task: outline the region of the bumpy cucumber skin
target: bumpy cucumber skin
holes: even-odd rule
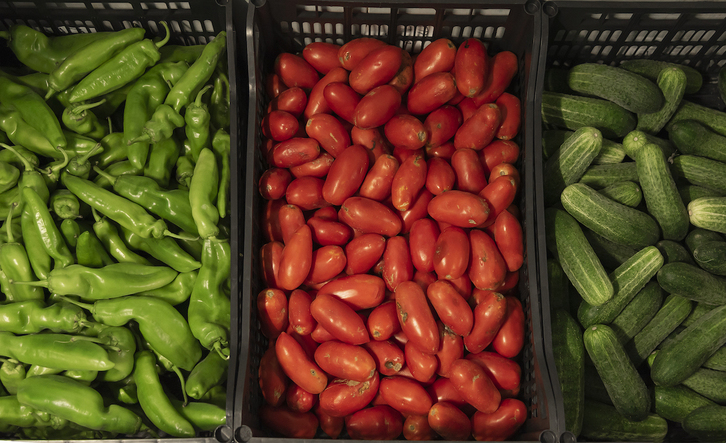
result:
[[[716,404],[710,400],[682,385],[670,387],[655,386],[654,391],[654,412],[667,420],[682,423],[686,416],[695,410],[701,407]]]
[[[668,424],[666,420],[655,414],[649,414],[645,420],[638,422],[630,421],[624,417],[612,406],[595,401],[586,399],[585,406],[585,411],[581,436],[585,437],[590,441],[619,441],[623,442],[632,441],[646,441],[659,443],[663,441],[668,431]]]
[[[726,136],[726,113],[719,110],[696,104],[685,99],[683,99],[678,109],[666,125],[666,130],[670,131],[670,127],[677,122],[683,120],[695,120],[700,122],[715,132]]]
[[[678,186],[678,190],[683,202],[686,206],[692,201],[698,198],[705,197],[719,197],[723,196],[723,194],[713,190],[700,186],[689,184],[682,184]]]
[[[679,263],[670,263],[663,266],[657,273],[657,280],[661,287],[668,293],[675,293],[694,301],[714,305],[719,305],[726,304],[726,279],[716,276],[696,266],[681,262]]]
[[[638,250],[629,246],[626,246],[615,243],[584,227],[583,231],[588,241],[591,245],[605,268],[611,271],[617,268],[638,252]]]
[[[585,347],[595,366],[607,390],[615,408],[626,418],[633,421],[641,421],[648,417],[651,404],[650,394],[646,385],[635,367],[627,355],[622,345],[611,328],[605,325],[598,324],[586,329],[583,335]]]
[[[668,121],[676,111],[684,95],[686,87],[687,81],[686,75],[682,69],[675,67],[670,67],[662,70],[658,75],[657,84],[663,95],[664,99],[664,104],[660,109],[652,113],[641,113],[637,115],[638,121],[636,129],[652,134],[656,134],[661,131]]]
[[[669,169],[666,159],[661,151],[655,144],[646,143],[636,155],[636,164],[644,199],[649,213],[654,217],[660,226],[664,239],[679,241],[686,237],[689,227],[689,219],[688,212],[679,194],[674,180]]]
[[[583,95],[599,97],[617,104],[634,113],[652,113],[661,109],[664,103],[663,95],[656,84],[644,77],[621,68],[608,66],[603,64],[589,63],[582,63],[572,67],[568,75],[568,83],[571,89]]]
[[[705,243],[717,241],[724,241],[724,239],[719,233],[709,230],[701,228],[695,228],[685,237],[685,243],[689,250],[692,255],[697,247]]]
[[[636,367],[640,366],[665,338],[679,325],[687,318],[691,311],[693,303],[689,300],[683,297],[671,293],[666,299],[662,306],[651,320],[625,346],[627,352],[631,360]]]
[[[707,242],[695,248],[693,252],[693,255],[696,262],[701,268],[713,274],[721,276],[726,276],[726,242],[722,241],[715,241],[711,242]]]
[[[619,163],[623,161],[626,154],[621,144],[605,138],[602,139],[602,147],[599,154],[593,160],[592,164],[608,164]],[[546,159],[553,155],[556,151],[575,131],[557,129],[543,130],[542,146],[543,150],[543,157]]]
[[[596,368],[591,364],[586,364],[584,372],[585,376],[585,398],[610,405],[612,405],[612,401],[609,396],[608,392],[599,375]]]
[[[726,403],[726,372],[708,369],[704,368],[700,368],[692,375],[682,382],[682,384],[697,393],[717,403],[722,404]]]
[[[613,297],[613,286],[605,270],[594,251],[586,239],[578,222],[565,211],[554,208],[546,208],[545,213],[545,219],[547,242],[547,246],[558,259],[561,266],[570,281],[581,296],[590,303],[595,306],[603,304]]]
[[[664,258],[664,263],[684,262],[695,265],[695,262],[692,257],[690,252],[680,243],[670,240],[661,240],[654,245],[659,249]]]
[[[620,341],[624,346],[644,328],[652,319],[657,313],[661,307],[663,302],[663,293],[659,285],[655,282],[651,281],[639,292],[623,310],[609,325]]]
[[[649,246],[639,251],[610,274],[609,278],[615,290],[615,294],[611,301],[599,306],[594,306],[584,300],[580,305],[578,311],[578,320],[585,329],[598,323],[607,324],[612,322],[635,296],[656,274],[663,264],[663,257],[658,249],[654,246]]]
[[[702,124],[694,120],[683,120],[677,122],[670,126],[668,134],[670,139],[682,155],[694,155],[704,157],[723,162],[726,162],[726,137],[712,131]]]
[[[621,181],[623,182],[618,182],[599,190],[599,192],[610,199],[629,207],[634,208],[638,206],[641,203],[643,196],[641,188],[637,183],[630,181]]]
[[[681,69],[685,74],[687,79],[687,83],[685,91],[686,94],[693,94],[697,92],[702,88],[703,80],[701,73],[690,66],[669,62],[645,59],[624,60],[619,67],[641,75],[655,82],[663,69],[670,67],[676,67]]]
[[[639,130],[635,130],[628,133],[623,139],[622,146],[627,156],[635,161],[637,153],[645,144],[650,143],[656,144],[662,151],[665,158],[670,159],[676,152],[676,148],[669,140],[663,139],[651,134]]]
[[[726,343],[726,304],[713,309],[701,317],[659,350],[651,368],[651,377],[656,385],[667,386],[674,386],[682,382],[695,373],[710,356]]]
[[[702,316],[716,307],[715,305],[711,305],[703,303],[695,303],[692,310],[690,315],[685,319],[681,325],[684,328],[689,326]]]
[[[690,202],[688,206],[688,210],[690,221],[694,226],[720,233],[726,234],[726,197],[703,197]]]
[[[684,430],[701,441],[708,442],[723,441],[726,437],[726,406],[714,405],[709,405],[696,409],[685,417],[682,423]]]
[[[637,174],[637,168],[634,162],[624,162],[616,164],[594,165],[590,166],[580,178],[579,183],[585,184],[595,189],[600,189],[621,181],[628,181],[639,182],[639,178]]]
[[[686,179],[689,183],[707,188],[722,194],[726,194],[726,163],[702,157],[690,155],[679,155],[672,160],[671,169],[674,177],[681,177]]]
[[[584,226],[614,242],[640,249],[647,246],[653,245],[660,239],[660,229],[654,218],[645,212],[629,207],[609,199],[592,188],[581,183],[576,183],[566,187],[561,193],[561,201],[565,210]]]
[[[712,369],[718,371],[726,371],[726,348],[723,347],[718,350],[704,363],[703,367],[705,368]]]
[[[601,99],[544,91],[542,95],[542,123],[560,128],[574,130],[584,127],[596,127],[601,131],[604,137],[612,139],[619,139],[635,128],[637,122],[635,115],[615,103]]]
[[[585,390],[584,373],[585,368],[584,355],[584,347],[581,328],[567,311],[559,309],[554,312],[552,323],[552,347],[559,381],[563,396],[565,415],[565,426],[567,431],[571,432],[576,436],[580,434],[584,409]]]

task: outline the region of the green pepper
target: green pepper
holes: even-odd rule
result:
[[[143,175],[156,181],[159,186],[165,188],[169,188],[169,184],[174,167],[180,154],[181,145],[175,136],[164,141],[151,145],[148,160],[143,171]]]
[[[60,219],[74,219],[80,217],[80,203],[75,195],[74,195],[69,191],[65,189],[58,189],[51,194],[49,203],[52,210]]]
[[[75,259],[69,249],[63,237],[56,226],[46,204],[33,188],[27,187],[22,189],[22,197],[25,203],[25,206],[22,217],[28,218],[33,221],[35,225],[35,229],[32,234],[39,236],[46,252],[53,260],[55,269],[62,269],[75,263]],[[24,233],[24,239],[29,235]]]
[[[29,406],[21,404],[18,400],[16,395],[0,396],[0,425],[11,425],[20,427],[24,429],[39,429],[47,427],[62,428],[67,422],[43,412],[38,411]]]
[[[190,373],[186,382],[186,392],[188,396],[198,400],[204,396],[210,389],[225,382],[227,378],[229,364],[228,360],[223,358],[217,352],[209,352],[207,356],[198,363]]]
[[[98,98],[102,98],[106,101],[96,109],[94,113],[100,121],[104,121],[113,115],[126,100],[129,92],[136,82],[131,82],[121,88],[115,90],[101,96]]]
[[[60,177],[60,172],[69,164],[70,158],[64,148],[59,150],[63,156],[63,159],[52,162],[48,164],[41,170],[43,174],[43,178],[45,182],[49,189],[55,190],[56,185]]]
[[[0,147],[2,147],[9,151],[14,152],[24,165],[24,170],[18,184],[19,191],[21,192],[21,199],[18,208],[14,211],[17,213],[21,211],[24,207],[25,202],[22,198],[22,192],[24,188],[32,188],[46,205],[49,200],[50,192],[46,183],[41,173],[32,166],[32,164],[16,151],[14,147],[0,143]]]
[[[175,409],[164,390],[156,370],[156,359],[153,353],[149,351],[142,351],[137,353],[135,360],[134,381],[137,387],[138,400],[147,417],[162,431],[174,437],[193,437],[195,433],[193,426]]]
[[[136,351],[136,340],[132,332],[127,327],[107,327],[99,333],[98,337],[104,345],[114,350],[108,352],[109,359],[114,362],[114,367],[110,370],[102,373],[100,379],[105,382],[117,382],[122,380],[132,374],[134,366],[134,355]]]
[[[0,194],[11,189],[17,185],[18,180],[20,177],[20,173],[19,169],[7,162],[0,161]]]
[[[199,272],[195,271],[184,272],[180,272],[177,276],[174,281],[163,287],[156,289],[142,292],[138,294],[158,298],[163,300],[174,306],[181,304],[188,300],[190,296],[197,278]]]
[[[193,218],[197,227],[200,237],[204,239],[215,237],[219,234],[219,212],[215,204],[217,198],[219,186],[219,172],[215,154],[209,149],[203,149],[200,154],[199,159],[195,166],[189,189],[190,202]]]
[[[92,166],[91,162],[89,161],[90,157],[97,155],[104,151],[104,149],[101,142],[99,142],[89,151],[86,154],[74,157],[69,163],[66,168],[66,172],[75,176],[88,179]]]
[[[5,221],[0,228],[0,244],[9,242],[8,226],[9,228],[13,238],[17,239],[17,241],[23,241],[22,236],[21,217],[13,217],[9,227]]]
[[[190,158],[185,155],[179,157],[176,163],[176,171],[175,178],[179,186],[184,189],[189,189],[194,172],[195,165]]]
[[[133,263],[146,265],[150,265],[149,261],[145,258],[137,254],[129,249],[121,238],[116,227],[105,217],[101,218],[95,209],[92,209],[95,220],[93,227],[94,231],[106,250],[115,260],[121,263]]]
[[[91,72],[78,82],[73,89],[69,99],[72,104],[92,99],[115,90],[119,89],[143,75],[146,69],[154,65],[160,58],[159,48],[168,42],[170,36],[168,25],[162,20],[161,24],[166,28],[166,36],[162,41],[155,43],[148,38],[132,44]]]
[[[98,375],[98,371],[86,370],[66,370],[60,374],[64,376],[70,378],[88,386],[96,379]]]
[[[64,369],[51,368],[35,364],[33,363],[27,371],[26,378],[44,375],[53,375],[62,373]]]
[[[13,216],[17,216],[22,212],[19,205],[23,203],[20,194],[20,190],[19,186],[11,189],[3,193],[0,193],[0,218],[6,219],[8,215],[12,212]]]
[[[181,401],[174,399],[170,399],[178,412],[196,428],[203,431],[213,431],[219,427],[226,425],[226,409],[214,404],[202,402],[190,402],[185,405]]]
[[[124,240],[129,247],[143,252],[165,264],[178,272],[187,272],[195,270],[201,267],[201,263],[195,260],[181,248],[173,238],[166,237],[159,239],[151,238],[145,239],[122,227],[121,229]]]
[[[99,142],[94,139],[84,135],[78,134],[72,131],[64,129],[64,133],[68,142],[66,150],[70,158],[86,155],[88,152],[93,150]]]
[[[215,405],[221,408],[226,408],[226,400],[227,396],[226,393],[226,389],[223,385],[218,385],[209,390],[200,400],[204,402],[210,403]]]
[[[217,129],[223,129],[229,132],[230,124],[230,109],[231,105],[230,98],[230,87],[227,74],[219,69],[216,69],[213,83],[213,91],[210,100],[209,108],[211,117],[211,125]]]
[[[202,100],[205,93],[212,88],[212,85],[207,85],[200,90],[196,97],[196,100],[188,105],[184,117],[186,125],[185,128],[185,133],[190,144],[192,159],[196,162],[202,149],[211,147],[210,138],[210,125],[211,117],[208,107]]]
[[[47,330],[57,333],[77,333],[82,329],[82,325],[86,320],[86,315],[82,309],[69,303],[56,303],[46,307],[45,303],[41,300],[31,300],[22,302],[17,302],[0,305],[0,331],[11,332],[15,334],[32,334]]]
[[[141,135],[133,139],[129,140],[129,144],[144,142],[159,143],[171,137],[176,129],[184,126],[185,120],[181,114],[170,106],[165,104],[160,104],[156,109],[151,117],[144,125],[143,130]]]
[[[43,134],[40,133],[24,120],[20,113],[14,108],[0,103],[0,129],[5,133],[12,143],[26,148],[36,154],[48,157],[57,158],[61,158],[62,155]]]
[[[217,197],[217,207],[220,218],[224,218],[227,213],[227,207],[229,203],[229,193],[231,177],[230,157],[231,143],[229,133],[223,129],[218,129],[213,137],[212,146],[218,162],[218,168],[220,172],[219,179],[219,187]]]
[[[27,364],[34,364],[46,367],[67,370],[93,370],[104,371],[113,368],[114,364],[109,358],[106,350],[97,344],[85,340],[81,337],[55,333],[23,335],[16,336],[9,332],[0,332],[0,356],[9,357]]]
[[[168,359],[177,367],[189,371],[194,367],[201,357],[201,347],[190,331],[189,325],[183,315],[167,302],[153,297],[135,295],[131,296],[97,301],[91,305],[73,302],[90,311],[96,320],[110,326],[123,326],[132,320],[136,321],[143,338],[151,344],[155,350]]]
[[[229,339],[231,308],[229,297],[225,294],[222,288],[230,277],[231,255],[229,242],[211,238],[205,241],[201,259],[202,265],[198,272],[198,276],[189,301],[188,315],[189,325],[194,335],[206,349],[213,350],[218,353],[224,358],[229,358]]]
[[[103,148],[103,154],[96,159],[96,166],[103,169],[114,163],[127,159],[128,155],[128,146],[123,139],[123,132],[111,132],[100,141]]]
[[[69,249],[75,250],[79,238],[82,232],[79,223],[74,219],[64,219],[59,226],[59,230],[65,241]]]
[[[37,230],[37,225],[31,216],[21,216],[21,230],[23,235],[23,239],[28,258],[34,274],[39,279],[45,279],[49,275],[51,266],[52,259],[46,250],[42,240]],[[62,222],[61,227],[64,226]],[[73,221],[69,219],[68,221]]]
[[[29,74],[18,75],[14,75],[0,68],[0,76],[6,77],[15,82],[32,88],[34,92],[40,95],[44,94],[48,87],[49,73],[34,72]]]
[[[133,370],[131,375],[117,382],[104,383],[104,388],[110,393],[110,397],[123,403],[130,404],[137,404],[138,402],[137,389],[133,377]]]
[[[109,133],[107,125],[101,124],[97,116],[90,110],[105,103],[105,98],[101,100],[93,103],[86,103],[72,104],[63,111],[62,117],[62,121],[66,128],[81,135],[85,135],[90,138],[99,140]]]
[[[201,55],[206,45],[204,44],[197,45],[191,45],[187,46],[181,45],[167,45],[161,48],[160,49],[161,58],[158,64],[179,62],[194,63]]]
[[[21,380],[25,379],[26,375],[25,365],[13,359],[0,359],[2,361],[2,365],[0,365],[0,381],[9,394],[13,395],[17,394],[17,386]]]
[[[75,52],[94,41],[104,37],[109,34],[104,32],[96,33],[81,33],[58,36],[49,36],[28,26],[20,24],[15,24],[7,31],[0,32],[0,38],[8,39],[8,45],[20,62],[32,69],[46,74],[51,72],[66,58]]]
[[[69,378],[57,375],[47,375],[29,378],[20,383],[17,397],[19,402],[39,410],[59,417],[91,429],[114,432],[121,434],[134,434],[142,428],[142,421],[140,417],[123,407],[116,405],[105,406],[103,398],[99,392],[92,388]]]
[[[201,259],[204,243],[205,242],[197,237],[196,239],[190,238],[182,238],[178,239],[180,246],[188,253],[198,261],[202,260]],[[189,233],[183,231],[179,233],[183,237],[190,237]]]
[[[14,151],[4,149],[0,151],[0,160],[15,166],[19,169],[25,167],[25,161],[29,162],[32,167],[38,167],[40,163],[36,154],[19,145],[14,146]]]
[[[89,230],[84,232],[79,235],[75,251],[78,264],[79,265],[91,268],[100,268],[115,263],[104,248],[100,241],[96,236],[95,233]]]
[[[12,224],[12,213],[11,211],[5,224],[8,240],[8,242],[0,245],[0,267],[11,283],[15,281],[32,281],[35,277],[25,248],[20,242],[15,242],[11,228]],[[10,293],[5,295],[13,301],[40,300],[44,300],[44,293],[40,288],[13,286]]]
[[[136,169],[132,162],[128,160],[117,162],[110,165],[103,171],[103,175],[99,174],[94,178],[93,182],[98,186],[105,189],[110,189],[112,185],[111,177],[132,176],[137,176],[141,175],[142,171],[141,169]]]
[[[46,100],[55,93],[67,89],[114,56],[130,45],[143,39],[146,31],[142,28],[127,28],[109,34],[92,42],[65,58],[49,75],[49,87]]]
[[[177,277],[177,272],[165,266],[153,266],[130,263],[115,263],[99,268],[92,268],[80,265],[71,265],[64,268],[51,271],[47,279],[33,282],[13,281],[15,285],[27,286],[46,287],[53,293],[64,296],[69,295],[74,295],[86,300],[97,300],[115,298],[136,294],[140,292],[160,288],[170,283]],[[115,281],[117,284],[108,284]]]

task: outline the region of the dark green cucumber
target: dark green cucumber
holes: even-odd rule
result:
[[[562,191],[565,187],[578,181],[600,151],[602,144],[602,136],[599,130],[591,127],[585,127],[579,129],[562,144],[560,148],[545,162],[543,175],[544,179],[544,191],[545,205],[550,206],[558,202]]]
[[[553,67],[551,67],[546,70],[544,80],[544,91],[565,93],[570,94],[574,93],[567,83],[568,69]]]
[[[686,416],[695,410],[703,406],[714,405],[715,403],[699,394],[686,387],[681,385],[671,387],[655,386],[654,391],[654,412],[666,420],[682,423]]]
[[[583,232],[605,268],[610,270],[614,270],[638,252],[638,250],[629,246],[626,246],[615,243],[584,227]]]
[[[707,243],[720,241],[724,241],[724,237],[722,237],[719,233],[705,229],[699,228],[694,228],[687,236],[685,239],[685,243],[689,250],[692,255],[697,247],[703,244]]]
[[[704,368],[712,369],[718,371],[726,371],[726,348],[721,346],[703,365]]]
[[[726,343],[726,305],[715,308],[705,314],[679,334],[669,343],[658,351],[651,369],[651,377],[655,384],[663,386],[673,386],[681,383],[696,372],[716,351]]]
[[[682,155],[694,155],[708,158],[719,161],[726,162],[726,137],[714,132],[699,122],[694,120],[680,120],[669,127],[669,138],[677,148]]]
[[[625,157],[625,152],[621,144],[608,139],[603,138],[600,152],[592,161],[593,164],[609,164],[622,162]],[[542,146],[543,150],[543,157],[546,159],[553,155],[560,147],[575,131],[557,129],[543,130]]]
[[[699,186],[686,183],[678,185],[678,190],[683,202],[686,206],[692,201],[698,198],[705,197],[719,197],[724,195],[719,192],[700,186]]]
[[[585,348],[590,356],[617,411],[626,418],[633,421],[641,421],[648,417],[651,404],[650,397],[647,386],[628,356],[613,330],[605,325],[598,324],[590,327],[585,330],[583,337]]]
[[[688,209],[690,221],[694,226],[720,233],[726,234],[726,197],[704,197],[691,201],[688,205]]]
[[[726,163],[702,157],[691,155],[679,155],[673,159],[671,168],[674,176],[683,178],[692,184],[707,188],[722,194],[726,194]]]
[[[595,189],[600,189],[621,181],[628,181],[639,182],[639,178],[637,174],[637,168],[634,162],[623,162],[623,163],[599,165],[591,165],[580,178],[579,182],[587,185]]]
[[[561,200],[564,209],[579,222],[591,230],[616,243],[633,247],[638,249],[655,244],[660,239],[660,230],[655,219],[645,212],[626,206],[610,199],[599,193],[594,189],[581,183],[575,183],[568,186],[562,191]]]
[[[623,182],[618,182],[599,190],[601,194],[621,204],[634,208],[640,204],[643,198],[641,187],[637,183],[630,181],[621,181]]]
[[[581,435],[591,441],[648,442],[658,443],[663,441],[668,431],[668,424],[665,419],[651,412],[644,420],[638,422],[629,420],[623,416],[612,406],[592,400],[586,398],[585,405],[585,411]]]
[[[686,263],[678,262],[664,265],[657,273],[657,279],[659,284],[666,292],[680,295],[696,302],[714,305],[719,305],[726,304],[726,279],[714,275],[696,266]]]
[[[581,328],[568,312],[562,309],[554,311],[552,322],[552,349],[560,387],[562,391],[565,414],[565,427],[567,431],[572,432],[576,437],[581,431],[584,406],[584,369],[585,371],[583,337]]]
[[[609,278],[615,291],[614,297],[608,302],[599,306],[595,306],[584,301],[580,305],[578,311],[578,319],[583,327],[587,328],[598,323],[607,324],[613,321],[622,311],[633,298],[651,279],[656,274],[663,264],[663,257],[655,246],[649,246],[638,252],[611,273]]]
[[[654,245],[659,249],[664,258],[664,264],[678,262],[685,262],[691,264],[695,264],[690,252],[680,243],[670,240],[661,240]]]
[[[637,294],[609,325],[618,338],[618,339],[624,346],[649,323],[657,313],[661,307],[663,302],[663,293],[659,285],[655,282],[651,281]]]
[[[670,159],[676,152],[676,148],[670,141],[639,130],[635,130],[630,132],[624,137],[622,146],[627,156],[632,159],[635,160],[638,151],[647,143],[652,143],[658,146],[662,151],[665,158]]]
[[[542,122],[547,125],[551,125],[557,128],[575,130],[584,127],[597,127],[606,138],[619,139],[636,127],[636,116],[617,104],[606,100],[575,95],[543,91],[542,96]]]
[[[596,368],[593,365],[589,364],[585,366],[584,372],[585,384],[585,398],[607,404],[612,406],[612,401],[609,396],[608,392],[599,375]]]
[[[594,96],[613,102],[634,113],[653,113],[661,109],[664,103],[664,97],[658,86],[653,82],[642,76],[621,68],[595,63],[584,63],[573,66],[570,70],[568,76],[568,83],[571,89],[583,95]]]
[[[697,393],[717,403],[722,404],[726,403],[726,372],[708,369],[704,368],[700,368],[692,375],[682,382],[682,384]]]
[[[664,339],[657,347],[658,351],[663,348],[669,346],[670,343],[674,342],[675,338],[682,332],[687,328],[683,324],[679,326]],[[652,358],[653,360],[657,351],[654,351],[648,358],[648,362],[649,366],[652,366]]]
[[[599,154],[595,158],[592,163],[595,164],[614,164],[621,163],[625,158],[625,152],[621,144],[613,142],[607,139],[603,139],[603,144]]]
[[[676,111],[684,95],[687,83],[686,75],[682,69],[675,67],[669,67],[661,71],[658,75],[656,82],[664,97],[664,105],[658,110],[651,113],[640,113],[637,115],[638,121],[636,128],[645,132],[653,134],[658,134]]]
[[[726,406],[716,405],[707,405],[696,409],[685,417],[682,423],[683,429],[691,435],[704,442],[710,442],[723,441],[726,437]]]
[[[625,347],[628,354],[631,360],[636,367],[640,366],[665,338],[679,326],[691,312],[692,308],[692,302],[686,298],[673,294],[667,296],[662,306],[646,326],[641,329]],[[652,282],[650,284],[658,284]]]
[[[703,82],[703,77],[699,71],[689,66],[670,62],[647,59],[624,60],[619,67],[641,75],[655,82],[664,68],[679,68],[685,73],[687,81],[685,92],[687,94],[693,94],[697,92],[701,89]]]
[[[559,309],[562,309],[568,312],[570,311],[569,300],[569,281],[561,266],[557,260],[553,259],[547,259],[548,273],[548,282],[550,305],[551,312],[554,312]]]
[[[613,297],[613,286],[605,270],[594,251],[586,239],[578,222],[565,211],[554,208],[546,208],[545,213],[545,218],[547,246],[558,259],[561,266],[570,281],[581,296],[590,303],[595,306],[603,304]]]
[[[703,269],[713,274],[721,276],[726,276],[726,242],[722,241],[706,242],[698,247],[693,251],[693,256],[697,264]]]
[[[666,126],[666,130],[670,130],[670,126],[681,120],[696,120],[708,127],[713,131],[722,135],[726,135],[726,113],[716,109],[697,104],[684,99],[676,112]]]
[[[651,216],[655,218],[659,225],[664,239],[679,241],[686,237],[689,227],[689,219],[688,212],[679,194],[674,180],[672,176],[666,159],[660,149],[654,144],[646,143],[636,154],[636,162],[640,183],[647,209]]]
[[[683,321],[682,326],[687,327],[689,326],[699,318],[716,307],[716,306],[703,303],[695,303],[690,315]]]

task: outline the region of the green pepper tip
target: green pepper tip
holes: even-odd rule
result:
[[[126,145],[132,145],[136,143],[143,142],[150,142],[151,140],[151,136],[147,133],[145,133],[135,138],[128,141]]]

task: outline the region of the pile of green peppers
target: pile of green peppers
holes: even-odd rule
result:
[[[222,30],[210,43],[190,46],[170,44],[169,28],[162,21],[161,38],[151,39],[143,28],[52,37],[21,23],[0,34],[16,57],[0,68],[0,437],[57,440],[146,437],[200,437],[226,423],[226,390],[230,351],[230,95],[226,61],[226,33]]]

